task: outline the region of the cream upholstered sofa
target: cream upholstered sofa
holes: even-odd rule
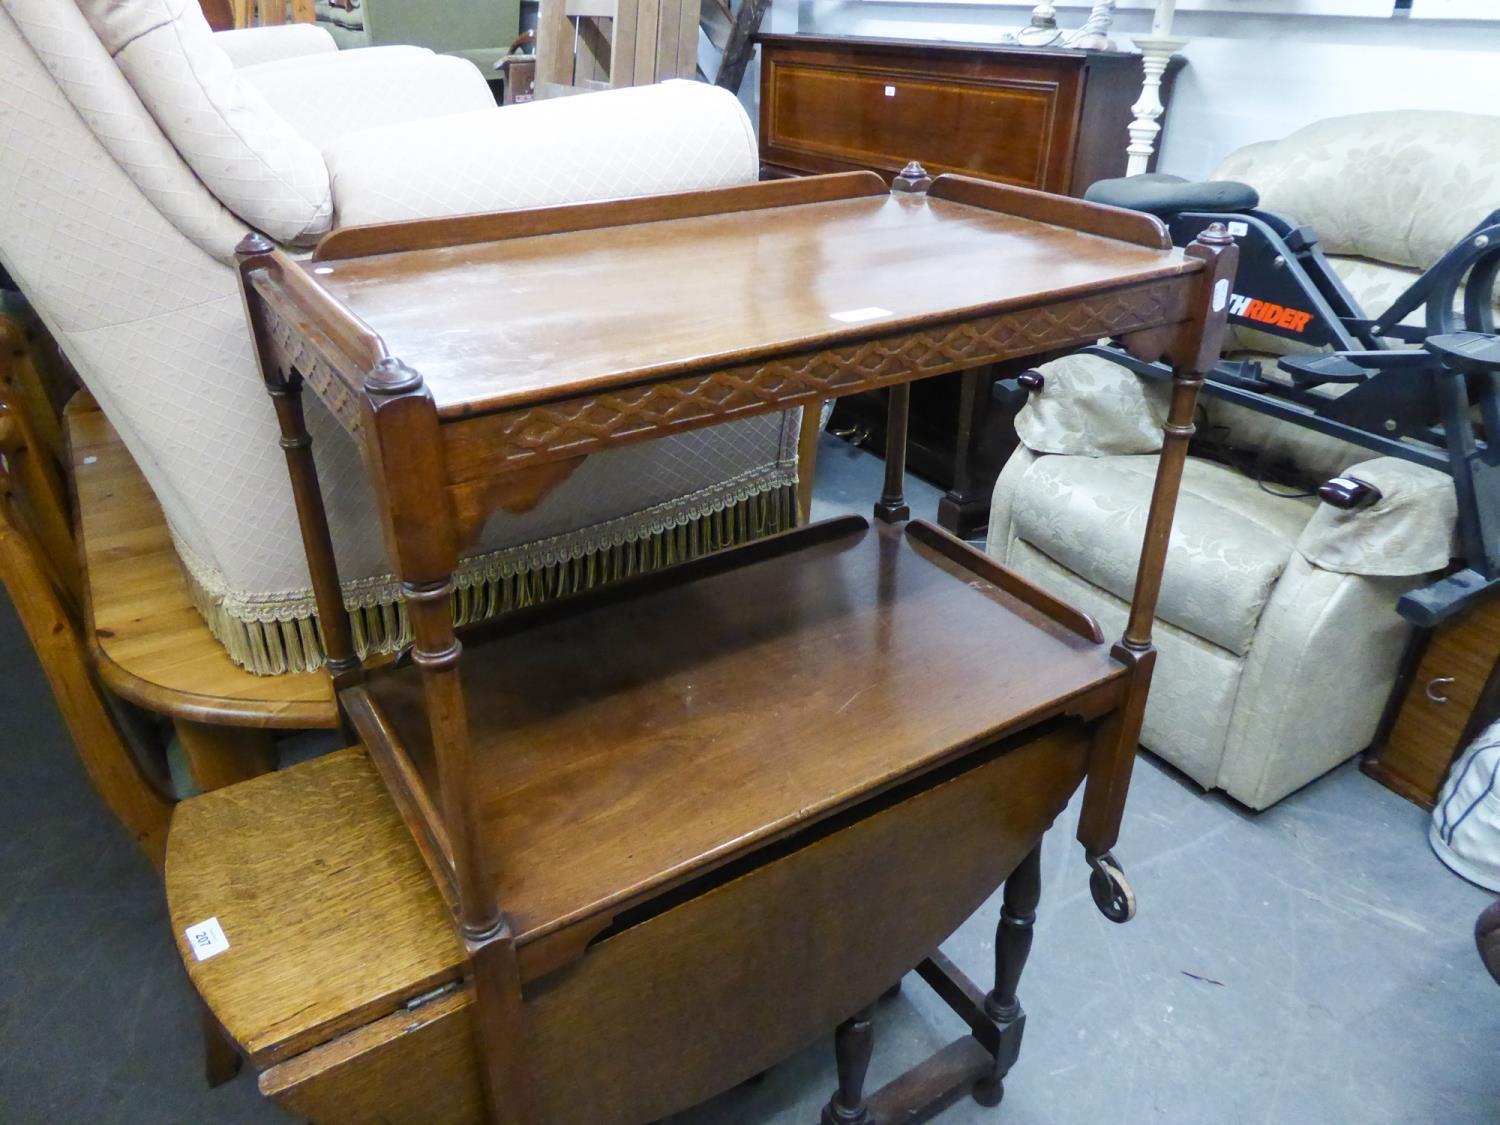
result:
[[[1268,806],[1370,744],[1410,633],[1395,611],[1398,596],[1449,562],[1456,508],[1450,478],[1203,396],[1168,556],[1155,635],[1160,654],[1141,742],[1206,788],[1219,788],[1253,809]],[[1384,311],[1403,288],[1500,202],[1500,117],[1403,111],[1325,120],[1275,142],[1252,145],[1229,156],[1214,177],[1249,182],[1261,193],[1262,206],[1313,226],[1340,276],[1370,314]],[[1105,359],[1073,355],[1042,367],[1044,382],[1017,417],[1021,445],[996,482],[988,534],[988,552],[1100,618],[1107,634],[1120,631],[1131,586],[1165,411],[1165,386],[1145,382]],[[1370,509],[1346,513],[1321,504],[1310,493],[1321,481],[1346,473],[1375,485],[1384,497]],[[1260,334],[1235,334],[1230,343],[1239,354],[1257,356],[1273,376],[1279,342]]]
[[[712,187],[757,179],[757,149],[749,123],[732,95],[684,81],[498,110],[479,72],[466,61],[407,46],[338,52],[328,34],[310,24],[212,34],[192,0],[0,0],[0,261],[30,299],[132,452],[159,499],[203,614],[236,660],[260,673],[310,667],[321,661],[306,568],[271,407],[257,376],[233,267],[234,247],[252,227],[295,249],[337,226]],[[796,412],[734,423],[594,457],[534,511],[494,518],[459,574],[461,618],[473,617],[774,530],[794,520]],[[388,650],[404,638],[405,626],[356,448],[320,408],[310,418],[356,636],[363,649]]]

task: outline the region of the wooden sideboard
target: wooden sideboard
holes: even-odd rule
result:
[[[794,35],[762,35],[760,149],[763,178],[863,169],[875,170],[888,180],[910,160],[919,160],[931,174],[953,172],[1077,196],[1098,179],[1124,175],[1131,109],[1141,86],[1141,56],[1129,53]],[[917,385],[912,393],[909,463],[914,471],[949,490],[938,519],[947,529],[969,537],[985,525],[994,479],[1015,445],[989,434],[1005,420],[991,416],[992,386],[1003,371],[970,372]],[[833,427],[867,434],[877,449],[884,440],[884,392],[841,400]],[[1169,99],[1176,62],[1164,77],[1163,98]]]
[[[1127,53],[792,35],[763,35],[761,45],[760,153],[767,174],[779,175],[872,169],[889,179],[910,160],[918,160],[933,174],[953,172],[1077,196],[1095,180],[1125,174],[1130,108],[1141,91],[1141,56]],[[1162,86],[1169,94],[1172,70]]]

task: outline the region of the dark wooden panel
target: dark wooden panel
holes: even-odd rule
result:
[[[1082,779],[1087,738],[1081,724],[1066,724],[1028,737],[994,755],[976,754],[974,767],[873,809],[850,823],[596,943],[581,963],[527,989],[527,1008],[544,1122],[612,1123],[658,1119],[750,1077],[817,1038],[914,966],[980,905],[1040,837]],[[411,1013],[400,1011],[266,1071],[260,1088],[284,1109],[327,1125],[364,1123],[478,1125],[482,1118],[470,1027],[472,993],[466,989]]]
[[[528,977],[581,951],[577,944],[631,903],[835,812],[847,803],[1053,713],[1096,709],[1124,671],[1106,650],[896,527],[855,529],[838,520],[685,567],[697,580],[664,574],[577,603],[514,618],[466,646],[463,668],[486,848],[501,858],[496,895],[514,929]],[[411,757],[427,794],[437,793],[436,767],[416,667],[375,675],[350,710],[384,769],[397,743]],[[776,543],[809,545],[764,559]],[[412,783],[386,772],[398,791]]]
[[[1424,807],[1433,807],[1450,765],[1468,739],[1495,716],[1494,683],[1500,653],[1500,602],[1490,601],[1438,627],[1415,661],[1414,667],[1397,687],[1398,704],[1388,734],[1380,738],[1364,764],[1365,771],[1399,794]]]
[[[1079,89],[1079,69],[1075,66],[1036,67],[1033,74],[982,74],[979,66],[952,67],[936,75],[920,61],[889,57],[860,57],[838,62],[770,57],[769,102],[763,109],[763,151],[766,159],[833,168],[868,168],[894,175],[909,159],[918,159],[933,173],[949,171],[987,177],[1018,185],[1066,192],[1069,184],[1072,134]]]

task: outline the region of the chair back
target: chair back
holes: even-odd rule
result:
[[[89,662],[81,613],[81,590],[66,501],[55,458],[60,449],[58,418],[40,378],[41,333],[11,306],[0,310],[0,579],[28,635],[82,763],[101,798],[159,870],[162,866],[173,800],[143,770]]]

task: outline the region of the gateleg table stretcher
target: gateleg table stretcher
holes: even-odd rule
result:
[[[648,1122],[742,1082],[833,1029],[839,1076],[824,1122],[911,1121],[966,1089],[997,1103],[1025,1021],[1015,994],[1039,893],[1039,839],[1081,783],[1086,787],[1078,830],[1097,903],[1115,921],[1129,918],[1135,902],[1113,856],[1153,661],[1151,626],[1198,384],[1217,355],[1236,250],[1219,229],[1176,251],[1154,217],[913,168],[892,189],[863,172],[668,196],[337,231],[300,263],[253,235],[241,248],[243,289],[265,381],[276,405],[339,705],[358,747],[184,804],[173,827],[167,866],[171,911],[194,983],[281,1105],[315,1121]],[[1076,347],[1105,337],[1174,367],[1171,407],[1127,628],[1111,646],[1095,622],[939,528],[910,519],[901,492],[908,383],[917,378]],[[892,388],[886,487],[871,519],[846,516],[522,611],[456,635],[450,601],[457,558],[494,512],[535,506],[588,456],[622,445],[878,387]],[[362,667],[351,645],[302,404],[309,387],[363,448],[414,633],[410,652],[383,667]],[[948,1048],[867,1097],[871,1003],[914,967],[968,1027]],[[993,988],[981,991],[936,950],[1004,882]],[[230,948],[202,962],[190,955],[181,931],[212,915]]]

